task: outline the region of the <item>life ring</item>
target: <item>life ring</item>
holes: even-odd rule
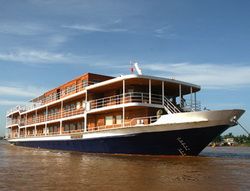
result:
[[[159,118],[161,118],[159,117],[163,114],[163,110],[161,109],[159,109],[156,114],[158,119]]]

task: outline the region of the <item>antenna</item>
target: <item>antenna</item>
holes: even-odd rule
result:
[[[136,62],[135,61],[134,66],[135,70],[137,71],[138,75],[142,75],[142,72],[140,68],[139,67],[138,63]]]

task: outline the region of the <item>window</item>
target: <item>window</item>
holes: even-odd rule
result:
[[[76,106],[73,102],[71,105],[71,110],[74,110]]]
[[[76,130],[76,126],[75,123],[71,123],[70,126],[70,131],[75,130]]]
[[[82,80],[82,87],[84,88],[88,86],[88,81],[86,80]]]
[[[53,126],[50,126],[49,128],[49,132],[53,132]]]
[[[83,109],[85,109],[86,105],[85,100],[84,101],[83,99],[82,104]]]
[[[52,93],[52,98],[53,100],[56,99],[56,92]]]
[[[82,129],[83,127],[82,122],[78,122],[77,125],[77,129]]]
[[[72,92],[76,90],[76,86],[74,84],[73,86],[72,84],[71,89]]]
[[[81,102],[78,101],[76,104],[76,109],[80,109],[81,107]]]
[[[66,95],[65,94],[65,90],[64,88],[61,92],[62,96]]]
[[[70,93],[70,89],[71,89],[69,85],[68,87],[66,87],[65,95],[66,93],[66,95]]]
[[[68,111],[70,110],[70,105],[67,105],[63,108],[66,108],[63,110]]]
[[[64,131],[69,131],[69,125],[67,124],[65,124]]]
[[[113,123],[113,116],[106,116],[105,119],[105,125],[112,125]]]
[[[121,124],[122,122],[122,116],[121,115],[117,115],[116,118],[116,124]]]

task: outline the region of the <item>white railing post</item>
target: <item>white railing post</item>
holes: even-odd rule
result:
[[[63,101],[61,101],[61,110],[60,114],[61,118],[60,123],[60,128],[59,126],[60,130],[59,128],[60,134],[61,136],[62,132],[62,125],[63,111]]]
[[[125,86],[125,80],[123,80],[123,106],[122,110],[123,116],[122,120],[122,124],[123,128],[125,124],[125,106],[124,108],[125,100],[125,89],[126,91]]]
[[[38,121],[37,114],[37,110],[36,108],[35,117],[35,123],[39,122]]]
[[[25,125],[29,124],[28,123],[27,116],[27,112],[26,114],[25,121]]]
[[[34,136],[37,136],[37,126],[35,124],[34,131]]]
[[[182,108],[182,87],[180,83],[179,85],[179,96],[180,108]]]
[[[151,79],[149,79],[149,104],[151,104]]]
[[[85,100],[85,105],[84,118],[84,132],[87,132],[87,106],[88,108],[87,101],[87,97],[88,93],[86,89]]]
[[[197,106],[196,93],[195,91],[194,95],[194,99],[195,109],[196,112]]]
[[[190,87],[190,94],[191,104],[190,102],[191,106],[191,110],[193,110],[193,89],[194,88]],[[196,109],[195,108],[195,110],[196,110]]]
[[[45,119],[45,137],[47,134],[47,127],[48,113],[48,106],[46,106],[46,110]]]
[[[165,94],[164,85],[164,81],[162,81],[162,104],[164,107],[164,100]]]
[[[20,135],[20,127],[18,125],[18,133],[17,131],[18,135],[17,135],[19,139]]]

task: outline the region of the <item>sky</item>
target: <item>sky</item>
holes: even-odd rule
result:
[[[197,95],[197,99],[201,101],[203,107],[210,109],[245,109],[246,112],[239,122],[250,132],[250,118],[249,114],[250,106],[250,48],[250,0],[209,0],[205,1],[193,0],[156,0],[152,1],[140,0],[69,0],[0,0],[0,135],[5,135],[5,120],[6,110],[18,104],[25,104],[31,99],[84,73],[89,72],[117,76],[130,73],[130,62],[138,62],[144,74],[177,79],[201,85],[202,89]],[[245,133],[240,127],[236,126],[226,131],[237,135]]]

